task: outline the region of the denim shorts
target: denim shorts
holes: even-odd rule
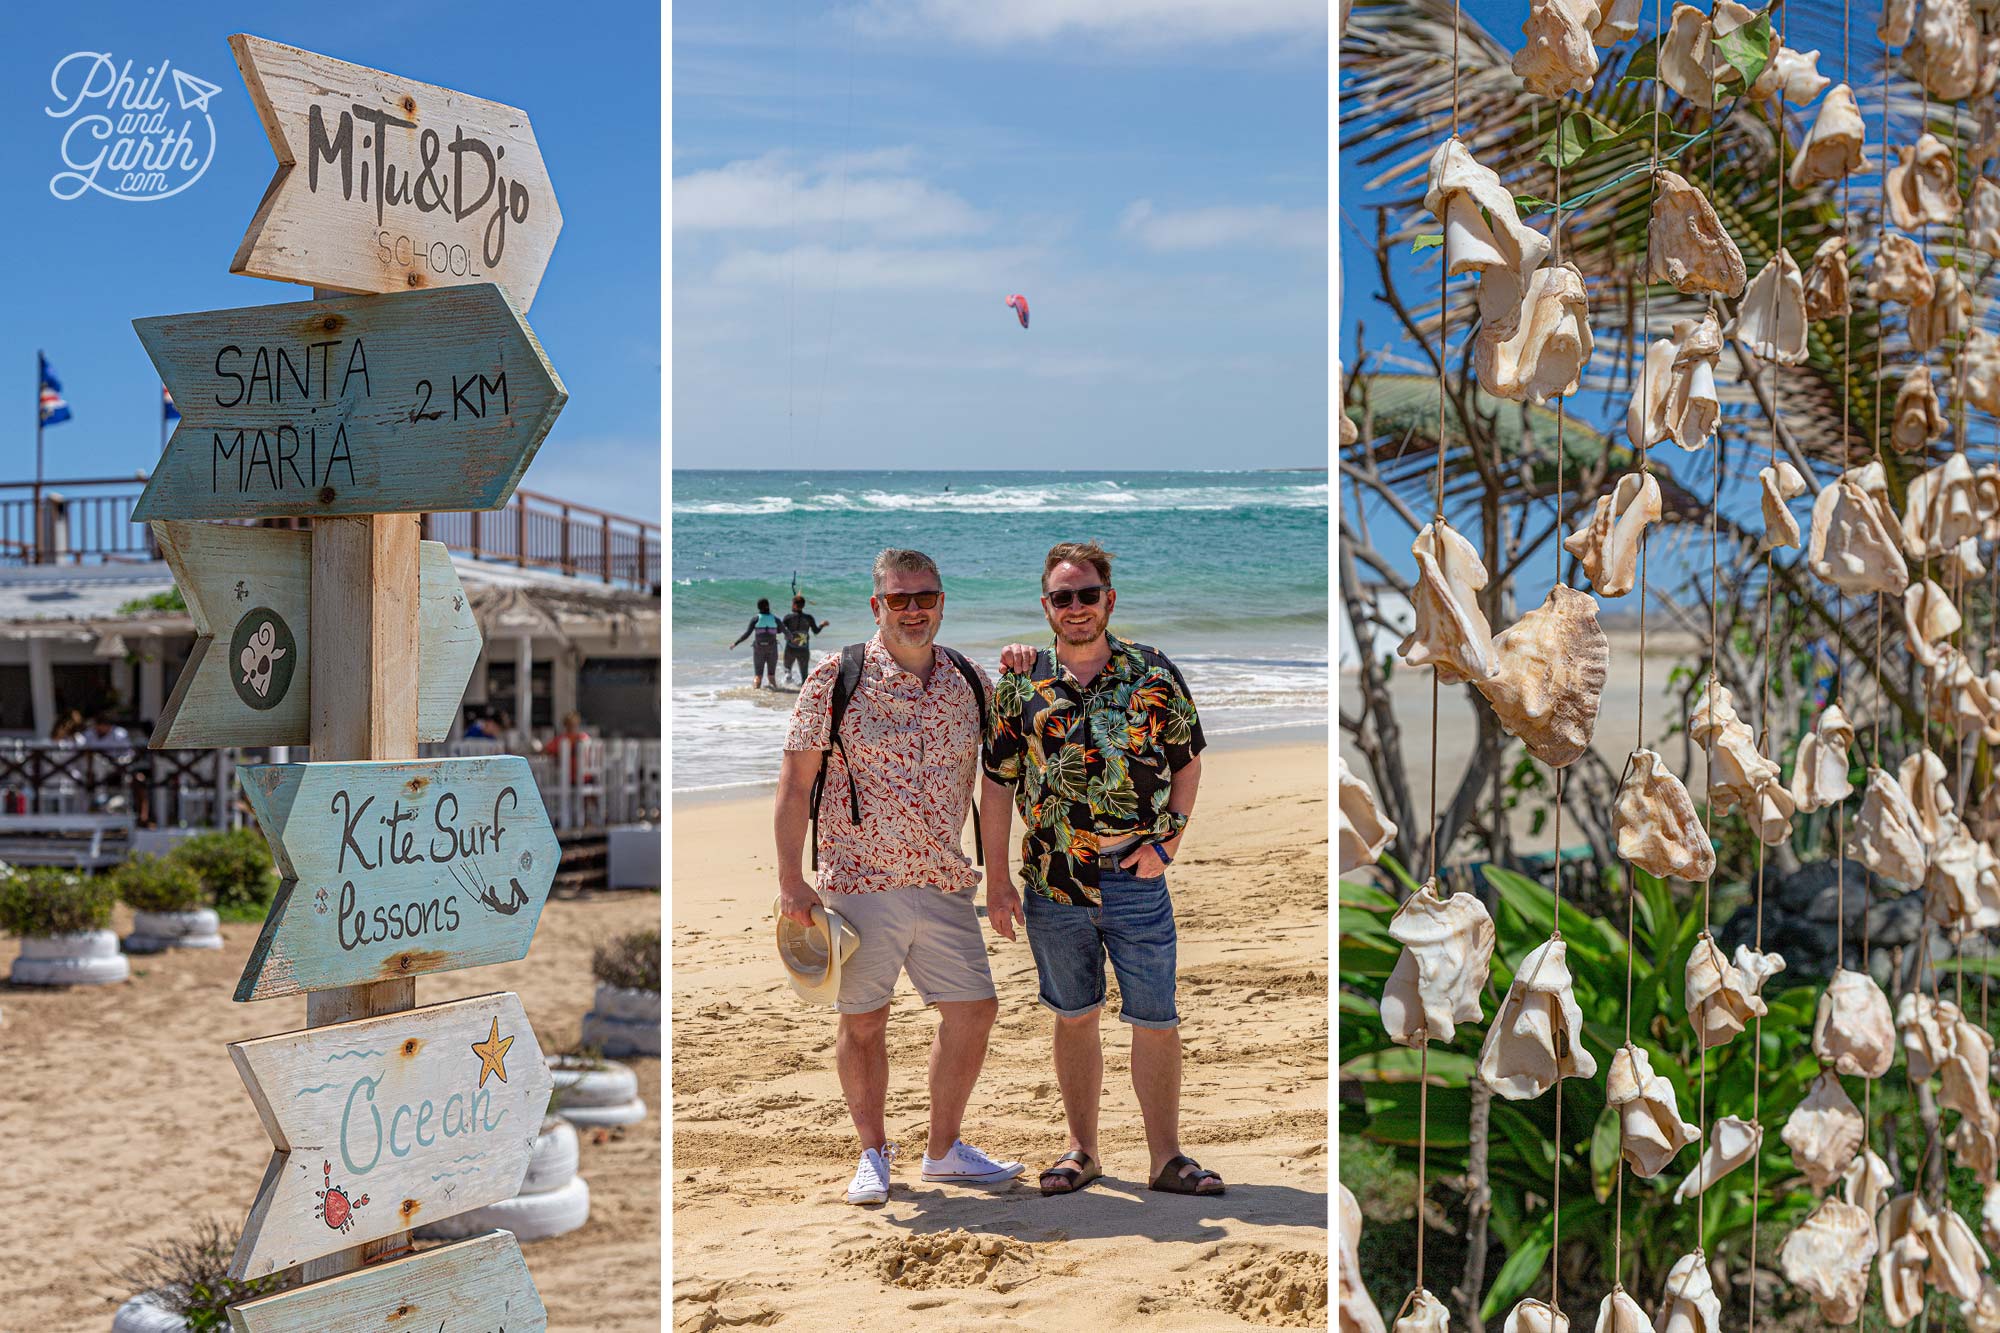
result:
[[[1099,873],[1100,906],[1062,904],[1030,890],[1024,894],[1023,904],[1029,942],[1038,969],[1040,1003],[1062,1017],[1079,1017],[1102,1007],[1106,996],[1105,959],[1108,955],[1122,995],[1120,1019],[1137,1027],[1174,1029],[1180,1022],[1175,1005],[1177,936],[1166,878],[1141,879],[1120,868],[1105,866]]]

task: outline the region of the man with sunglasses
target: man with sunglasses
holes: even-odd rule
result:
[[[1055,1013],[1053,1054],[1069,1132],[1068,1150],[1039,1177],[1043,1195],[1075,1192],[1100,1176],[1097,1133],[1103,1075],[1099,1018],[1106,996],[1104,969],[1107,954],[1121,991],[1121,1018],[1133,1028],[1131,1072],[1150,1147],[1149,1181],[1156,1192],[1222,1194],[1223,1180],[1181,1152],[1178,1120],[1182,1060],[1176,1004],[1176,929],[1165,877],[1194,806],[1205,743],[1193,703],[1177,668],[1158,650],[1110,635],[1112,556],[1093,541],[1052,547],[1045,560],[1042,604],[1055,641],[1022,670],[1025,647],[1008,648],[985,747],[980,817],[990,923],[1009,940],[1022,919],[1037,966],[1041,1004]],[[1024,902],[1009,876],[1010,792],[1028,826],[1021,845]]]
[[[1022,1173],[1022,1163],[996,1161],[959,1138],[964,1112],[983,1061],[998,1007],[974,900],[981,877],[960,849],[979,766],[982,726],[992,688],[983,670],[935,642],[945,597],[936,564],[921,552],[890,549],[876,557],[870,606],[879,630],[867,643],[826,658],[808,677],[793,711],[778,788],[775,824],[782,915],[810,926],[812,908],[823,901],[855,928],[860,944],[840,970],[837,1071],[863,1151],[845,1198],[854,1205],[886,1202],[895,1149],[886,1142],[887,1016],[898,976],[907,971],[922,1000],[941,1016],[929,1059],[930,1117],[922,1179],[996,1185]],[[822,777],[817,827],[817,892],[800,871],[817,775]],[[836,695],[845,700],[836,725]]]

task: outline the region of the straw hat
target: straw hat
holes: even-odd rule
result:
[[[812,925],[805,928],[781,914],[782,899],[774,899],[773,910],[777,916],[776,937],[779,956],[795,992],[809,1003],[831,1005],[836,1001],[840,985],[840,968],[859,946],[859,935],[838,913],[817,904],[812,908]]]

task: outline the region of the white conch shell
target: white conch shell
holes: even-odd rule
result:
[[[1960,628],[1962,619],[1943,588],[1927,578],[1906,588],[1903,598],[1903,621],[1910,652],[1926,668],[1936,667],[1939,660],[1933,645],[1942,643]]]
[[[1785,101],[1804,107],[1826,90],[1831,80],[1817,71],[1817,62],[1821,54],[1818,50],[1799,51],[1780,45],[1772,54],[1746,95],[1753,101],[1762,101],[1781,94]]]
[[[1950,425],[1940,405],[1930,368],[1920,364],[1912,367],[1905,376],[1896,396],[1892,416],[1891,443],[1900,452],[1908,453],[1922,451],[1933,441],[1943,437]]]
[[[1899,47],[1907,44],[1912,36],[1916,14],[1916,0],[1884,0],[1882,17],[1878,22],[1878,34],[1886,46]]]
[[[1933,96],[1948,102],[1970,97],[1979,87],[1981,41],[1970,0],[1925,0],[1917,21],[1915,35],[1902,54],[1911,73]]]
[[[1974,492],[1981,526],[1980,537],[1983,541],[2000,541],[2000,464],[1987,464],[1974,470]],[[1967,340],[1968,348],[1983,337],[1995,353],[2000,353],[2000,339],[1995,339],[1979,330],[1974,330]]]
[[[1929,848],[1936,846],[1950,834],[1954,804],[1947,782],[1947,770],[1942,760],[1927,748],[1907,756],[1899,765],[1898,778],[1914,813],[1917,834]]]
[[[1686,1012],[1697,1025],[1703,1050],[1726,1043],[1747,1026],[1751,1018],[1766,1014],[1767,1007],[1760,994],[1762,984],[1786,966],[1783,958],[1774,952],[1762,953],[1739,944],[1732,964],[1710,935],[1702,933],[1686,965],[1684,993]]]
[[[1491,680],[1474,683],[1491,705],[1504,730],[1522,740],[1533,757],[1557,769],[1572,764],[1589,747],[1610,660],[1608,639],[1598,623],[1596,601],[1590,595],[1556,583],[1543,603],[1492,640],[1500,668]]]
[[[1878,302],[1899,301],[1913,306],[1930,304],[1935,294],[1935,280],[1920,248],[1913,239],[1894,233],[1885,233],[1879,241],[1867,289],[1868,298]]]
[[[1597,0],[1532,0],[1524,27],[1525,44],[1512,60],[1512,69],[1530,91],[1549,98],[1559,98],[1570,92],[1588,92],[1598,67],[1598,58],[1591,34],[1597,23]]]
[[[1340,1198],[1336,1234],[1338,1253],[1337,1297],[1340,1333],[1386,1333],[1384,1323],[1370,1296],[1360,1271],[1358,1245],[1362,1222],[1362,1215],[1358,1202],[1345,1184],[1337,1182]]]
[[[1978,535],[1981,529],[1974,476],[1970,461],[1962,452],[1954,452],[1937,467],[1927,469],[1909,482],[1906,497],[1906,511],[1902,525],[1905,551],[1915,558],[1940,557],[1966,538]]]
[[[1960,585],[1969,584],[1986,574],[1986,567],[1978,555],[1978,538],[1968,537],[1963,539],[1943,556],[1942,573],[1947,580],[1957,579]]]
[[[1940,1067],[1940,1105],[1972,1120],[1989,1121],[1994,1117],[1994,1107],[1989,1084],[1993,1038],[1984,1028],[1970,1020],[1961,1010],[1953,1026],[1951,1054]]]
[[[1741,300],[1736,332],[1759,358],[1787,365],[1800,365],[1807,358],[1806,304],[1802,273],[1788,251],[1780,250],[1750,283]]]
[[[1921,991],[1911,991],[1900,997],[1897,1007],[1897,1023],[1910,1078],[1918,1083],[1928,1080],[1952,1058],[1961,1013],[1953,1001],[1933,997]]]
[[[1672,12],[1667,34],[1657,47],[1657,64],[1660,76],[1682,97],[1704,108],[1713,109],[1719,84],[1740,78],[1740,74],[1714,51],[1708,15],[1687,4],[1676,4]]]
[[[1420,573],[1413,597],[1414,628],[1399,646],[1398,653],[1410,667],[1435,666],[1440,684],[1491,679],[1499,669],[1499,658],[1493,648],[1490,628],[1476,595],[1487,586],[1489,575],[1472,544],[1442,521],[1424,525],[1412,547]]]
[[[1872,1219],[1888,1196],[1886,1191],[1894,1185],[1894,1179],[1886,1162],[1865,1145],[1842,1174],[1841,1181],[1846,1201],[1855,1206]]]
[[[1419,1045],[1419,1033],[1446,1045],[1454,1040],[1457,1022],[1477,1022],[1482,1016],[1480,997],[1489,975],[1496,930],[1487,911],[1475,896],[1461,891],[1444,900],[1429,881],[1403,902],[1389,925],[1389,934],[1405,946],[1385,986],[1380,1013],[1391,1039],[1402,1046]]]
[[[1474,342],[1474,370],[1481,387],[1498,398],[1532,402],[1574,393],[1592,350],[1587,291],[1580,272],[1570,263],[1539,267],[1527,281],[1515,319],[1483,325]]]
[[[1758,473],[1761,489],[1764,533],[1758,547],[1759,552],[1776,548],[1799,548],[1801,531],[1797,520],[1786,505],[1789,500],[1805,493],[1808,488],[1806,481],[1789,461],[1779,460],[1776,465],[1763,467]]]
[[[1933,135],[1924,132],[1911,149],[1895,148],[1898,164],[1887,170],[1887,188],[1890,210],[1896,226],[1907,232],[1916,231],[1928,223],[1951,223],[1957,218],[1960,205],[1957,193],[1956,167],[1951,149]]]
[[[1358,442],[1359,436],[1359,428],[1350,416],[1344,410],[1339,413],[1340,431],[1340,442],[1343,447],[1350,446]]]
[[[1699,1140],[1699,1127],[1681,1120],[1672,1083],[1654,1072],[1645,1051],[1628,1043],[1614,1052],[1607,1077],[1606,1103],[1619,1111],[1622,1156],[1634,1172],[1642,1178],[1654,1177],[1667,1167],[1682,1148]]]
[[[1981,1232],[1986,1244],[1991,1248],[2000,1249],[2000,1182],[1988,1183],[1983,1191]]]
[[[1657,190],[1649,223],[1650,281],[1665,281],[1684,294],[1715,293],[1732,299],[1744,290],[1747,274],[1742,256],[1702,192],[1676,173],[1662,168],[1657,174]]]
[[[1424,203],[1443,228],[1451,276],[1502,269],[1514,276],[1515,286],[1502,305],[1513,305],[1522,284],[1547,256],[1551,242],[1521,220],[1514,196],[1495,171],[1476,162],[1462,141],[1455,136],[1442,143],[1430,158],[1427,191]]]
[[[2000,414],[2000,337],[1976,326],[1969,330],[1960,351],[1958,368],[1966,401],[1990,414]]]
[[[1503,1333],[1568,1333],[1569,1325],[1568,1317],[1541,1300],[1528,1298],[1519,1302],[1510,1312],[1503,1325]]]
[[[1871,1211],[1829,1196],[1787,1237],[1780,1251],[1779,1263],[1786,1280],[1811,1295],[1825,1320],[1839,1326],[1855,1322],[1869,1284],[1869,1266],[1878,1245]]]
[[[1646,527],[1662,518],[1663,506],[1660,486],[1650,472],[1632,472],[1621,477],[1611,492],[1596,499],[1590,520],[1563,541],[1564,550],[1577,557],[1594,591],[1605,598],[1627,595],[1636,584],[1641,541]]]
[[[1426,1289],[1420,1289],[1412,1295],[1408,1309],[1394,1323],[1392,1333],[1448,1333],[1448,1311],[1439,1299]]]
[[[1804,189],[1815,184],[1839,180],[1864,166],[1865,126],[1851,89],[1845,82],[1833,87],[1822,102],[1814,123],[1802,141],[1787,175],[1793,188]]]
[[[1807,319],[1819,320],[1843,316],[1851,312],[1850,285],[1846,239],[1843,235],[1836,234],[1820,244],[1804,277]]]
[[[1626,775],[1615,798],[1613,822],[1619,856],[1660,879],[1675,878],[1702,883],[1714,873],[1715,851],[1686,788],[1653,750],[1641,749],[1633,751]]]
[[[1816,1190],[1824,1191],[1841,1176],[1864,1141],[1864,1121],[1833,1071],[1824,1071],[1815,1078],[1806,1096],[1790,1114],[1781,1136],[1799,1167]]]
[[[1923,1278],[1929,1263],[1930,1226],[1928,1209],[1914,1193],[1905,1193],[1889,1201],[1879,1221],[1878,1265],[1885,1315],[1891,1327],[1903,1327],[1915,1318],[1923,1306]]]
[[[1627,411],[1627,431],[1633,440],[1648,445],[1670,439],[1678,446],[1689,451],[1704,448],[1713,439],[1721,411],[1714,375],[1723,340],[1716,312],[1709,308],[1699,319],[1685,318],[1675,321],[1671,337],[1654,341],[1649,347]]]
[[[1701,1253],[1697,1251],[1683,1256],[1673,1264],[1666,1281],[1663,1302],[1655,1322],[1656,1333],[1721,1333],[1719,1300],[1714,1293],[1711,1276]],[[1730,0],[1718,0],[1718,4],[1726,4]]]
[[[1899,536],[1875,501],[1848,474],[1835,479],[1820,492],[1813,507],[1808,554],[1809,567],[1817,577],[1850,595],[1903,592],[1910,578],[1900,547]]]
[[[1595,1076],[1597,1063],[1582,1043],[1583,1017],[1573,992],[1565,942],[1553,938],[1531,951],[1518,966],[1507,994],[1491,1023],[1477,1064],[1480,1077],[1500,1096],[1514,1101],[1539,1097],[1560,1078]]]
[[[1808,812],[1832,806],[1846,799],[1853,790],[1849,777],[1848,751],[1855,739],[1852,726],[1839,704],[1830,704],[1815,717],[1812,727],[1801,735],[1796,756],[1791,790],[1798,810]]]
[[[2000,1286],[1991,1274],[1981,1274],[1979,1294],[1971,1301],[1960,1304],[1960,1312],[1970,1333],[2000,1333]]]
[[[1862,808],[1856,820],[1851,847],[1856,858],[1872,872],[1907,888],[1916,888],[1924,882],[1928,856],[1916,810],[1903,786],[1886,771],[1869,769]]]
[[[1754,1123],[1734,1116],[1718,1118],[1711,1127],[1709,1143],[1705,1148],[1696,1167],[1675,1190],[1674,1201],[1679,1203],[1703,1193],[1728,1174],[1751,1159],[1761,1147],[1762,1128]]]
[[[1942,268],[1935,273],[1934,297],[1930,303],[1913,305],[1910,312],[1908,335],[1911,349],[1920,352],[1933,350],[1958,333],[1970,322],[1973,311],[1971,294],[1955,268]]]
[[[1933,1287],[1961,1301],[1971,1301],[1979,1296],[1981,1275],[1989,1265],[1988,1256],[1964,1218],[1954,1208],[1946,1207],[1929,1217],[1927,1280]]]
[[[1813,1033],[1813,1051],[1823,1064],[1831,1065],[1841,1074],[1873,1079],[1882,1077],[1891,1067],[1897,1044],[1895,1024],[1887,996],[1869,974],[1838,967],[1820,998]]]
[[[1360,866],[1375,864],[1397,834],[1397,826],[1381,815],[1372,792],[1366,783],[1351,772],[1344,756],[1338,756],[1339,833],[1339,873],[1343,875]]]
[[[1990,178],[1979,176],[1974,181],[1965,214],[1966,240],[1969,247],[1991,256],[2000,257],[2000,187]]]
[[[1630,39],[1636,35],[1643,11],[1643,0],[1605,0],[1601,5],[1599,20],[1592,33],[1593,40],[1598,46],[1609,47]]]
[[[1964,737],[1980,731],[1992,731],[1995,720],[2000,717],[2000,693],[1994,689],[1996,673],[1981,678],[1973,669],[1968,659],[1953,646],[1947,644],[1935,649],[1936,664],[1929,672],[1928,714],[1932,720],[1950,728],[1954,736]]]
[[[1689,729],[1691,740],[1711,750],[1710,796],[1717,814],[1741,807],[1762,841],[1771,846],[1789,837],[1791,816],[1796,808],[1792,796],[1781,780],[1781,766],[1759,753],[1751,727],[1737,715],[1729,689],[1712,680],[1690,716]]]
[[[1651,1322],[1638,1304],[1620,1285],[1602,1299],[1593,1333],[1651,1333]]]

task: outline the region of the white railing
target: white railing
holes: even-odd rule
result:
[[[570,833],[617,824],[656,823],[661,819],[662,743],[654,739],[585,739],[576,743],[558,739],[542,743],[539,752],[512,736],[501,739],[465,739],[420,747],[424,756],[449,757],[522,753],[528,761],[556,832]]]

